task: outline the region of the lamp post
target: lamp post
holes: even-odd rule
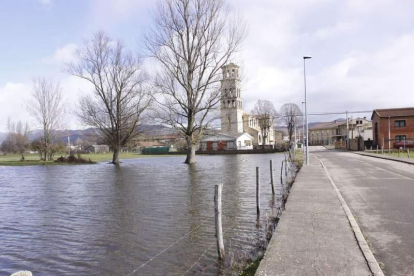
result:
[[[305,64],[306,59],[310,59],[312,57],[306,56],[303,57],[304,63],[304,79],[305,97],[305,114],[306,132],[306,165],[309,165],[309,148],[308,150],[309,142],[308,136],[309,132],[308,127],[307,106],[307,102],[306,83],[306,68]]]
[[[304,141],[305,133],[305,126],[303,118],[304,110],[304,103],[305,103],[303,100],[302,105],[302,144],[303,152],[305,152],[305,144],[304,146],[305,139]]]

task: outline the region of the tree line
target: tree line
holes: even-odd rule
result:
[[[121,40],[114,40],[103,31],[95,33],[76,54],[75,60],[66,66],[66,73],[84,80],[92,85],[94,93],[81,96],[77,110],[77,115],[84,124],[98,129],[102,138],[113,150],[112,163],[118,164],[121,147],[138,135],[140,125],[147,119],[171,126],[177,130],[185,141],[186,158],[185,163],[195,163],[195,154],[196,148],[205,131],[209,129],[216,118],[215,113],[221,100],[220,85],[222,67],[237,57],[247,33],[245,21],[227,9],[225,0],[164,0],[157,3],[151,22],[140,49],[143,55],[137,55],[127,49]],[[62,124],[65,113],[64,97],[60,84],[44,78],[39,78],[33,81],[32,97],[27,106],[30,115],[42,130],[42,137],[35,142],[36,148],[43,160],[51,160],[57,149],[57,131],[62,128]],[[272,104],[268,101],[258,101],[253,111],[260,119],[262,135],[266,138],[269,129],[277,115]],[[21,123],[11,123],[7,143],[15,140],[12,152],[22,153],[28,142],[28,127]],[[156,75],[150,78],[142,69],[143,57],[155,60]]]

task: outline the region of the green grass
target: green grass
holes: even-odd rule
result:
[[[263,256],[259,256],[256,260],[252,262],[244,268],[242,272],[238,275],[243,276],[254,276],[259,266],[261,261],[263,258]]]
[[[384,153],[382,154],[380,149],[378,152],[378,156],[379,155],[387,157],[386,156],[394,157],[399,158],[397,157],[404,158],[408,159],[407,151],[400,151],[399,155],[398,152],[399,151],[391,151],[389,155],[388,150],[384,150]],[[414,159],[414,149],[410,149],[410,159]],[[377,154],[377,152],[376,150],[370,151],[371,150],[366,150],[365,153]]]
[[[8,154],[6,155],[0,155],[0,166],[19,166],[42,165],[77,165],[79,164],[74,164],[60,163],[52,161],[41,161],[38,154],[25,154],[25,161],[21,161],[21,155],[15,154]],[[91,153],[89,154],[81,154],[82,158],[86,159],[90,159],[94,162],[103,162],[108,161],[108,162],[112,160],[112,153]],[[120,153],[120,159],[146,158],[151,157],[170,156],[172,155],[142,155],[129,152],[129,153]],[[66,156],[66,153],[59,153],[55,155],[54,160],[62,156]]]

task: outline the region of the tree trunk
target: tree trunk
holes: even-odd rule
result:
[[[195,157],[196,155],[196,145],[190,144],[187,148],[187,156],[185,162],[187,164],[192,164],[196,163]]]
[[[21,153],[22,159],[21,157],[21,161],[25,161],[24,153]]]
[[[119,158],[120,146],[115,146],[113,150],[113,158],[112,163],[115,164],[119,164]]]

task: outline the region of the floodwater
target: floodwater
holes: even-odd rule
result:
[[[229,275],[237,268],[239,260],[257,257],[257,247],[264,243],[269,212],[274,212],[269,176],[269,160],[273,158],[275,183],[279,182],[282,154],[267,154],[263,155],[231,155],[197,156],[197,164],[190,166],[183,164],[184,156],[143,158],[126,160],[119,166],[103,163],[97,165],[57,166],[0,167],[0,275],[9,275],[20,270],[31,270],[34,276],[49,275]],[[214,233],[214,185],[223,182],[222,215],[226,257],[225,261],[218,262]],[[255,174],[256,166],[260,166],[261,188],[261,214],[258,225],[256,214],[256,178]]]

